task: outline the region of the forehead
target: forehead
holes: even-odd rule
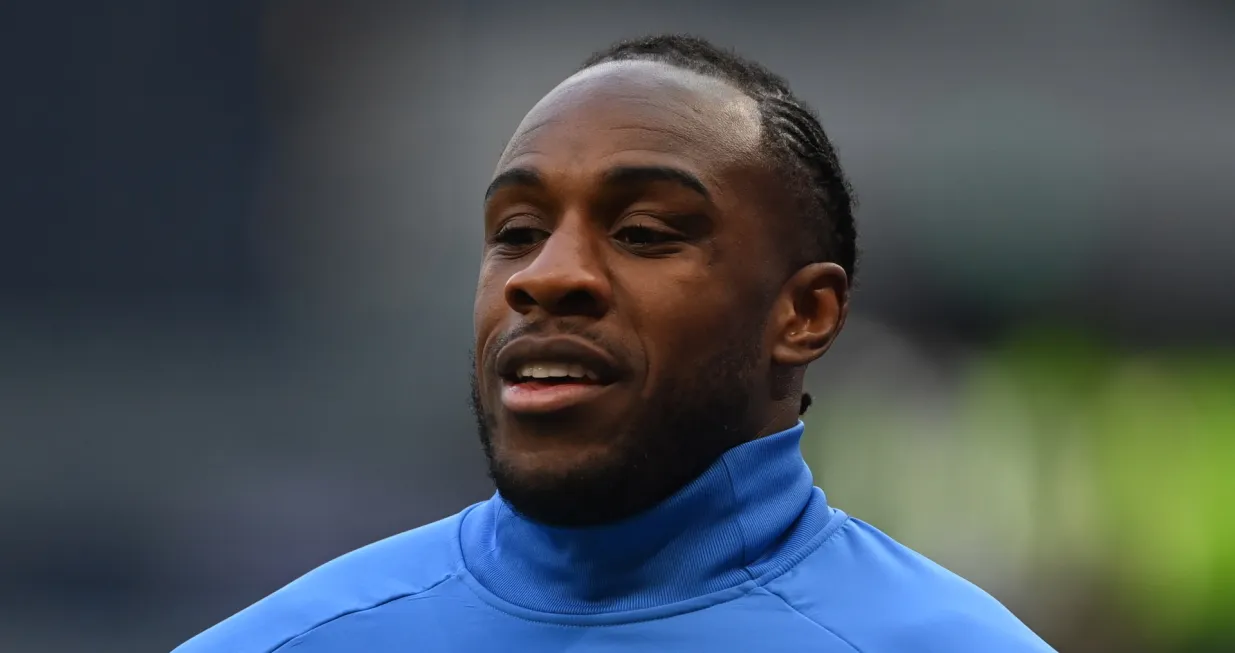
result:
[[[525,164],[583,172],[599,167],[650,160],[678,164],[692,169],[701,176],[716,182],[726,168],[752,162],[757,156],[761,132],[757,103],[727,82],[657,62],[632,61],[605,63],[577,73],[550,92],[524,118],[499,161],[498,170]]]

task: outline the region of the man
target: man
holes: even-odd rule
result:
[[[844,324],[856,256],[850,192],[833,149],[814,115],[770,72],[696,38],[669,36],[622,43],[594,57],[532,108],[505,149],[484,200],[484,251],[475,303],[474,410],[498,495],[447,519],[373,544],[325,565],[183,645],[182,653],[578,651],[704,651],[1028,653],[1052,650],[988,594],[827,504],[799,453],[805,368],[826,351]]]

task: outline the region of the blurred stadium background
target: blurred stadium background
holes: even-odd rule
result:
[[[162,652],[321,562],[359,545],[446,515],[490,493],[465,400],[482,191],[503,144],[526,110],[591,51],[617,38],[658,31],[692,31],[731,45],[782,72],[820,111],[859,192],[865,264],[850,326],[813,373],[807,454],[831,500],[985,586],[1063,652],[1235,652],[1235,81],[1235,4],[1218,0],[1123,0],[791,2],[506,2],[400,3],[369,0],[10,2],[0,9],[3,104],[0,207],[0,652]]]

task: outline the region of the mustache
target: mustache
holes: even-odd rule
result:
[[[495,337],[485,354],[486,367],[493,367],[498,352],[512,341],[525,336],[545,336],[566,335],[581,338],[596,346],[615,359],[623,360],[622,349],[606,338],[596,333],[585,325],[570,321],[560,321],[554,322],[538,321],[520,323]]]

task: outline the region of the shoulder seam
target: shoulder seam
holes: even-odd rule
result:
[[[419,590],[397,594],[376,603],[367,606],[346,611],[325,620],[301,632],[286,638],[268,651],[268,653],[277,653],[290,643],[309,634],[322,627],[346,617],[379,608],[392,602],[427,592],[457,576],[460,569],[456,568],[442,578]]]
[[[807,615],[795,606],[781,594],[765,586],[760,587],[769,594],[777,598],[787,606],[792,611],[826,632],[850,648],[856,653],[864,653],[855,644],[840,635],[819,621]]]

